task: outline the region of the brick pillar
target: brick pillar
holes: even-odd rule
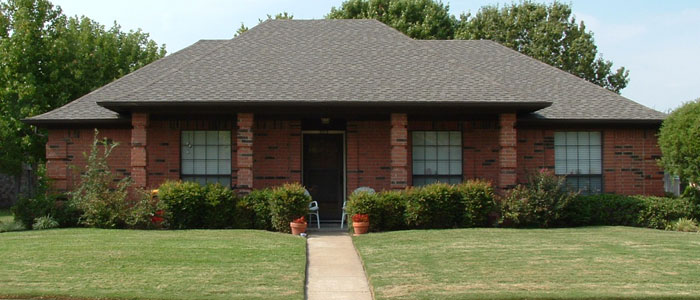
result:
[[[67,190],[68,185],[67,181],[68,177],[68,168],[67,141],[69,141],[69,130],[49,130],[48,139],[46,146],[46,174],[49,179],[51,179],[51,187],[58,192],[63,192]]]
[[[516,167],[517,169],[517,134],[515,126],[516,120],[516,113],[504,113],[499,116],[500,129],[499,132],[499,188],[501,192],[504,192],[515,187],[517,180]]]
[[[149,124],[149,113],[133,112],[131,120],[132,124],[131,139],[131,177],[133,181],[133,186],[137,188],[146,188],[148,183],[147,174],[147,153],[146,149],[147,145],[147,132]]]
[[[253,127],[254,117],[253,113],[238,113],[237,120],[237,189],[243,194],[249,193],[253,187]]]
[[[407,143],[407,139],[408,133],[407,128],[408,122],[406,113],[391,113],[391,132],[390,136],[391,156],[391,189],[403,189],[407,187],[408,176],[407,171],[408,158]]]

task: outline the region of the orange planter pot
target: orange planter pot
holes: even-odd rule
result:
[[[357,235],[364,234],[368,232],[369,228],[369,222],[353,222],[354,234]]]
[[[300,223],[290,222],[290,226],[292,234],[294,235],[298,235],[302,233],[306,232],[307,227],[307,223]]]

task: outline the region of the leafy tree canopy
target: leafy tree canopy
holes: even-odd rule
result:
[[[686,103],[673,111],[664,121],[660,130],[658,142],[663,155],[660,163],[666,171],[679,176],[683,179],[696,184],[700,183],[700,99]]]
[[[548,5],[528,1],[507,5],[501,8],[497,6],[484,6],[475,15],[462,14],[458,20],[449,14],[449,6],[434,0],[347,0],[338,8],[333,7],[327,17],[333,19],[376,19],[416,39],[488,39],[496,41],[506,46],[618,93],[629,83],[629,73],[623,66],[613,71],[611,61],[605,60],[598,54],[592,32],[587,30],[583,22],[578,23],[571,13],[571,6],[556,1]]]
[[[342,3],[340,8],[333,7],[330,12],[326,17],[330,19],[376,19],[394,28],[415,39],[453,39],[456,20],[453,16],[449,14],[449,6],[432,0],[349,0]]]
[[[109,29],[86,17],[66,17],[59,7],[54,6],[47,0],[9,0],[0,2],[0,116],[0,168],[0,172],[15,173],[20,171],[22,162],[32,163],[43,160],[44,154],[45,134],[33,127],[22,123],[22,119],[40,114],[56,108],[145,65],[164,56],[165,46],[159,46],[140,30],[124,32],[116,23]]]
[[[277,14],[273,16],[274,15],[267,14],[267,16],[266,20],[279,20],[284,19],[289,20],[293,19],[293,15],[286,12],[282,12]],[[241,25],[235,32],[234,36],[235,37],[249,30],[248,26],[247,28],[242,22]],[[259,23],[261,23],[266,21],[262,19],[258,19]]]

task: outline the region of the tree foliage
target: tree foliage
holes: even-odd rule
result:
[[[664,121],[661,127],[658,142],[663,155],[660,162],[666,171],[672,174],[680,176],[682,179],[695,184],[700,183],[700,97],[699,99],[686,103],[673,111]]]
[[[496,41],[515,50],[573,74],[615,92],[619,93],[629,83],[629,73],[623,66],[613,71],[611,61],[603,59],[598,53],[591,31],[587,30],[583,22],[578,23],[571,13],[571,6],[556,1],[548,5],[526,1],[505,6],[501,8],[497,6],[484,6],[475,15],[463,14],[457,19],[449,14],[449,6],[434,0],[347,0],[338,8],[333,7],[327,17],[333,19],[376,19],[416,39],[488,39]]]
[[[515,50],[618,93],[627,85],[629,73],[623,66],[612,72],[612,62],[604,59],[598,55],[592,32],[587,30],[583,22],[577,23],[576,19],[571,15],[572,11],[570,5],[555,1],[550,5],[525,1],[518,4],[513,4],[500,8],[496,6],[484,6],[473,16],[469,14],[462,14],[455,33],[455,39],[487,39],[496,41]]]
[[[44,156],[45,135],[31,126],[21,123],[22,119],[46,112],[58,107],[166,55],[164,45],[160,47],[141,30],[124,32],[116,23],[109,29],[86,17],[66,17],[59,7],[53,6],[48,0],[9,0],[0,3],[0,113],[3,117],[0,121],[0,172],[18,173],[22,162],[34,162],[42,160]]]
[[[273,16],[274,15],[267,14],[267,18],[265,20],[261,19],[258,19],[259,23],[261,23],[265,21],[266,20],[291,20],[293,19],[293,15],[288,13],[289,12],[283,12],[277,14]],[[235,37],[249,30],[249,28],[242,23],[241,22],[241,26],[237,29],[235,35],[234,33],[234,37]]]
[[[398,30],[415,39],[452,39],[456,23],[456,19],[449,14],[449,6],[432,0],[349,0],[342,3],[340,8],[333,7],[327,17],[330,19],[376,19]]]

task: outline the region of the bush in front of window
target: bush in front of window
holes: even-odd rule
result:
[[[194,182],[166,181],[158,187],[158,197],[160,202],[162,202],[167,212],[166,218],[172,229],[178,229],[201,228],[203,223],[204,213],[204,203],[205,187]]]
[[[296,182],[291,184],[287,184],[274,188],[272,192],[271,198],[269,203],[270,207],[271,219],[273,228],[277,231],[287,233],[291,232],[290,228],[290,224],[293,220],[306,215],[308,213],[309,205],[311,198],[305,194],[305,188]]]
[[[218,183],[213,184],[208,184],[205,186],[204,203],[205,203],[203,225],[206,228],[218,229],[229,228],[233,228],[234,224],[234,220],[237,197],[231,189]]]
[[[497,210],[497,205],[493,188],[490,182],[482,180],[470,180],[455,186],[461,201],[461,206],[464,208],[460,227],[488,227],[492,225],[489,219],[492,214]]]
[[[566,208],[563,224],[567,226],[639,226],[639,214],[644,208],[644,204],[637,198],[628,196],[613,194],[601,194],[599,195],[579,196],[573,199]]]
[[[405,218],[406,223],[408,227],[417,228],[456,228],[462,222],[463,214],[462,200],[457,189],[452,185],[441,183],[437,183],[417,188],[411,189],[407,191]]]
[[[685,198],[672,198],[648,196],[632,196],[642,202],[644,207],[640,212],[638,222],[640,226],[645,227],[659,229],[665,229],[673,222],[681,218],[695,218],[698,214],[700,212],[698,207],[692,200]]]
[[[568,191],[565,187],[565,179],[551,174],[546,170],[541,170],[531,176],[528,184],[518,186],[506,194],[501,203],[501,216],[500,225],[507,227],[536,227],[545,228],[559,226],[564,219],[566,206],[576,197],[576,194]]]
[[[236,206],[235,213],[234,224],[235,228],[246,229],[274,230],[271,219],[270,207],[269,203],[272,196],[272,189],[266,189],[254,190],[244,197],[240,198]]]
[[[346,211],[349,216],[360,214],[367,214],[370,218],[370,226],[369,230],[374,232],[381,231],[399,230],[406,227],[404,217],[406,198],[406,193],[403,191],[385,191],[378,193],[371,193],[364,191],[358,191],[350,195],[346,207]]]

